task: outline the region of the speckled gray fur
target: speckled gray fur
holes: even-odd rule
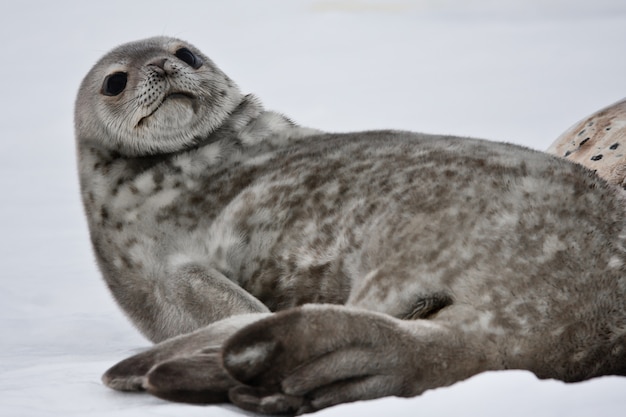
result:
[[[155,342],[193,331],[120,363],[105,374],[105,383],[116,389],[144,389],[176,401],[207,402],[230,400],[242,407],[261,412],[307,412],[342,402],[392,395],[410,396],[461,380],[485,370],[528,369],[540,377],[576,381],[606,374],[626,375],[626,226],[621,192],[579,165],[514,145],[472,139],[393,131],[328,134],[298,126],[282,115],[265,110],[255,97],[241,94],[233,82],[196,48],[175,38],[154,38],[120,46],[100,60],[82,82],[76,105],[76,131],[82,194],[96,257],[104,277],[116,300],[143,334]],[[113,74],[126,74],[126,85],[120,93],[105,80]]]

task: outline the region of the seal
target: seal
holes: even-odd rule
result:
[[[598,111],[576,123],[556,139],[548,148],[548,152],[558,155],[588,167],[611,183],[626,189],[626,98]]]
[[[607,374],[626,375],[626,229],[624,196],[613,186],[584,167],[561,158],[514,145],[474,139],[396,131],[329,133],[298,126],[286,117],[264,109],[256,97],[240,93],[236,85],[199,50],[182,40],[160,37],[124,44],[104,56],[85,77],[76,100],[76,132],[81,189],[93,246],[102,274],[118,303],[143,334],[159,344],[112,367],[102,377],[107,386],[121,390],[144,390],[168,400],[191,402],[231,401],[242,408],[265,413],[304,413],[340,403],[390,395],[415,396],[428,389],[448,385],[487,370],[526,369],[543,378],[577,381]]]

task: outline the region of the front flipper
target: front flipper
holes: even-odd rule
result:
[[[383,314],[341,306],[321,305],[309,305],[300,308],[278,313],[245,327],[226,342],[223,353],[224,365],[230,374],[244,385],[231,388],[229,395],[232,402],[244,409],[265,413],[299,413],[315,411],[336,404],[393,395],[400,396],[415,396],[428,389],[447,385],[466,378],[488,368],[486,355],[482,354],[479,347],[467,340],[463,333],[426,320],[402,321]]]
[[[227,401],[227,391],[238,383],[224,371],[222,366],[221,347],[224,341],[242,327],[267,316],[269,313],[257,313],[230,317],[191,333],[172,338],[158,344],[146,351],[125,359],[112,367],[102,377],[104,384],[113,389],[124,391],[136,391],[147,390],[152,394],[169,400],[196,403],[222,402]]]

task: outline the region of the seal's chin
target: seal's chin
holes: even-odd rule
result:
[[[138,128],[147,127],[155,123],[162,128],[178,128],[190,121],[195,111],[195,97],[188,93],[177,92],[166,95],[160,103],[148,114],[140,119],[136,126]]]

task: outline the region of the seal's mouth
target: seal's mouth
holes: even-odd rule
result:
[[[188,93],[182,92],[176,92],[165,95],[162,101],[147,115],[141,118],[135,127],[142,127],[146,120],[156,113],[162,106],[166,101],[171,100],[181,100],[179,99],[192,100],[193,102],[194,96]]]

